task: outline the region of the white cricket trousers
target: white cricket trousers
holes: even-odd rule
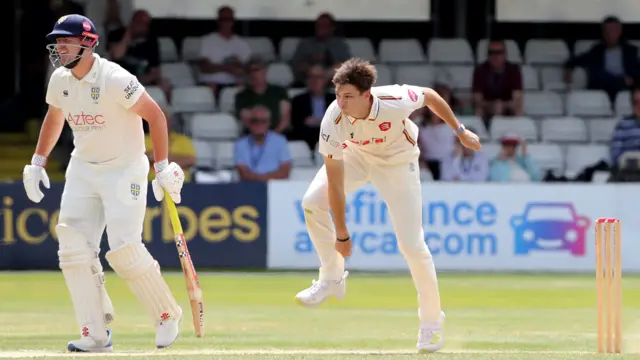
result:
[[[370,164],[361,154],[345,149],[343,155],[345,178],[345,190],[346,196],[370,181],[386,203],[395,231],[399,249],[407,262],[418,294],[419,316],[422,323],[436,323],[440,321],[441,306],[437,278],[432,256],[424,240],[424,232],[422,226],[422,200],[418,161],[417,157],[409,163],[385,166]],[[319,171],[309,187],[302,201],[307,229],[321,262],[319,278],[323,280],[339,280],[343,275],[345,264],[344,258],[335,250],[335,231],[330,213],[327,188],[327,176],[324,165]]]
[[[110,249],[117,249],[128,243],[142,240],[143,224],[146,210],[149,164],[148,160],[144,155],[139,160],[123,165],[116,166],[110,165],[100,165],[79,161],[72,158],[66,172],[66,181],[62,196],[59,219],[59,223],[66,224],[80,232],[89,244],[90,248],[99,253],[100,241],[106,225],[107,236]],[[59,247],[63,248],[65,244],[61,243]]]

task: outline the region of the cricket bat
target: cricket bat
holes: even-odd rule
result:
[[[195,333],[198,338],[204,336],[204,312],[202,294],[197,274],[190,255],[176,207],[169,195],[165,189],[165,202],[170,218],[175,237],[174,237],[182,269],[185,277],[186,285],[189,297]]]

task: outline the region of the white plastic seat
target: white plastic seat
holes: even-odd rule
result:
[[[618,122],[618,119],[612,118],[602,118],[598,119],[590,119],[588,123],[589,131],[590,138],[592,142],[597,143],[609,143],[611,139]]]
[[[422,47],[417,39],[381,39],[379,47],[379,56],[381,61],[390,63],[407,62],[425,62],[426,60]]]
[[[215,99],[211,88],[204,86],[196,86],[192,87],[173,88],[172,92],[173,108],[175,112],[214,112],[216,108]]]
[[[192,116],[191,121],[191,131],[192,137],[200,139],[204,138],[217,140],[222,139],[236,139],[240,132],[240,128],[236,119],[231,115],[224,113],[197,113]]]
[[[432,64],[464,64],[466,65],[474,63],[474,56],[470,45],[466,39],[459,38],[453,39],[443,39],[435,38],[430,40],[427,46],[427,57]]]
[[[289,151],[291,155],[292,159],[292,163],[294,167],[309,167],[314,166],[314,162],[312,158],[312,154],[309,147],[305,141],[295,140],[297,141],[289,141],[288,143]]]
[[[188,62],[195,61],[199,60],[201,51],[202,37],[185,37],[182,42],[181,51],[181,59]]]
[[[426,64],[400,64],[395,67],[395,83],[400,84],[409,84],[430,87],[433,85],[435,77],[435,70],[433,66]]]
[[[609,157],[609,149],[606,145],[598,144],[587,144],[579,145],[575,144],[567,147],[566,170],[572,172],[577,173],[594,164],[602,160],[608,161]]]
[[[568,46],[564,40],[557,39],[553,40],[549,39],[531,39],[526,42],[524,54],[527,65],[528,64],[533,65],[561,65],[569,58],[570,54]]]
[[[298,45],[301,40],[299,37],[286,37],[281,40],[279,47],[279,59],[282,61],[288,61],[292,60]]]
[[[491,138],[495,141],[499,141],[505,135],[509,133],[513,133],[522,138],[529,141],[538,141],[538,132],[535,123],[531,118],[525,117],[509,117],[497,116],[492,118],[490,132]]]
[[[474,68],[473,66],[453,65],[455,66],[447,66],[442,68],[450,74],[454,85],[454,90],[469,91],[472,89],[472,85]]]
[[[527,144],[527,153],[530,154],[535,164],[540,168],[541,172],[548,170],[555,170],[560,173],[563,173],[565,168],[565,158],[562,149],[559,144],[539,143]]]
[[[220,90],[219,100],[218,107],[221,112],[231,113],[235,113],[235,98],[238,92],[242,91],[242,87],[234,86],[232,87],[225,87]]]
[[[284,87],[288,87],[294,80],[294,76],[292,71],[288,64],[284,63],[272,63],[268,65],[267,72],[267,80],[270,84],[277,85]]]
[[[524,62],[522,56],[520,49],[514,39],[506,39],[504,41],[507,53],[507,60],[511,62],[520,64]],[[483,39],[478,42],[476,49],[476,55],[477,63],[481,63],[487,60],[488,54],[488,49],[489,39]]]
[[[319,169],[315,167],[293,167],[291,171],[290,176],[288,180],[295,181],[303,181],[309,183],[314,179]]]
[[[631,102],[631,92],[627,90],[621,91],[617,93],[614,106],[616,116],[621,117],[627,116],[633,114],[633,108]]]
[[[256,55],[260,57],[263,61],[270,62],[275,60],[276,56],[275,47],[273,43],[269,37],[256,36],[258,37],[244,37],[244,39],[247,43],[251,49],[252,55]]]
[[[218,169],[224,169],[235,168],[235,141],[220,141],[215,143],[215,167]]]
[[[523,65],[521,68],[522,77],[524,90],[539,90],[540,86],[539,76],[537,70],[531,66],[527,65]]]
[[[581,40],[577,40],[574,44],[573,51],[573,55],[576,56],[580,55],[588,51],[592,48],[592,46],[596,44],[598,40],[592,39],[583,39]]]
[[[147,92],[152,99],[155,100],[158,105],[162,108],[169,106],[166,98],[166,95],[163,90],[159,87],[155,86],[150,86],[146,88]]]
[[[174,87],[180,87],[195,86],[196,82],[193,74],[191,70],[190,66],[183,62],[176,62],[174,63],[165,63],[161,64],[161,70],[162,76],[168,78],[171,83]]]
[[[178,54],[177,47],[175,43],[172,38],[166,37],[159,37],[158,42],[160,58],[161,63],[170,62],[175,62],[179,60]]]
[[[604,91],[596,90],[576,90],[569,93],[567,97],[566,108],[567,115],[571,115],[587,117],[606,117],[612,115],[611,103],[607,95]]]
[[[543,142],[584,142],[588,141],[588,133],[587,126],[582,119],[575,117],[561,117],[557,118],[547,118],[542,120],[541,125],[541,138]]]
[[[392,85],[395,83],[393,79],[393,75],[391,70],[389,66],[385,64],[377,64],[376,66],[377,74],[377,78],[375,86],[379,86]]]
[[[481,141],[488,141],[490,138],[489,134],[483,121],[480,117],[474,116],[458,116],[458,120],[468,128],[473,128]]]
[[[564,112],[564,106],[562,97],[557,93],[548,91],[534,92],[526,91],[523,96],[524,113],[528,116],[537,117],[562,116]]]
[[[215,168],[215,143],[205,140],[194,139],[193,142],[194,148],[196,152],[196,167],[201,168]]]
[[[352,56],[367,60],[374,63],[377,59],[376,53],[373,44],[369,38],[346,38],[345,40],[350,50]]]

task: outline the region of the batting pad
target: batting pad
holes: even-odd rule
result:
[[[117,249],[109,251],[105,256],[110,265],[119,276],[123,278],[157,326],[162,320],[173,319],[180,319],[182,312],[156,265],[155,261],[142,242],[136,242],[134,243],[129,243]]]
[[[60,223],[55,229],[59,239],[60,248],[58,252],[59,264],[72,300],[78,324],[81,328],[84,336],[88,336],[98,341],[107,341],[104,319],[101,307],[101,299],[100,290],[96,285],[92,267],[98,255],[89,248],[87,242],[77,230]]]

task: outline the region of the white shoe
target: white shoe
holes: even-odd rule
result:
[[[443,347],[443,327],[445,320],[445,316],[444,312],[441,312],[441,320],[439,324],[421,324],[419,329],[417,345],[416,346],[419,353],[435,352],[439,350]]]
[[[345,271],[343,277],[338,281],[332,281],[324,280],[320,281],[316,280],[312,280],[312,286],[299,292],[296,296],[296,300],[300,305],[308,307],[316,307],[330,298],[334,298],[341,301],[346,295],[346,278],[349,272]]]
[[[180,315],[178,319],[172,318],[164,319],[157,325],[156,330],[156,348],[165,348],[171,346],[177,339],[179,335],[179,329],[182,318],[182,310],[180,310]]]
[[[82,334],[80,339],[69,342],[66,349],[70,352],[94,352],[98,353],[103,352],[112,352],[112,333],[111,329],[106,329],[107,334],[107,338],[106,342],[96,340],[89,336]]]

